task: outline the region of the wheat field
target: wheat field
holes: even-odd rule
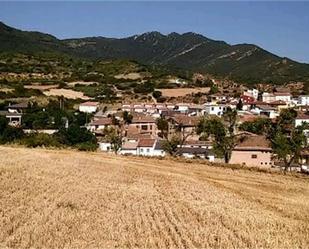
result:
[[[52,150],[0,147],[0,248],[187,248],[309,248],[309,177],[274,174],[241,170],[235,170],[192,163],[185,163],[169,160],[121,157],[99,153],[88,153],[65,150]]]

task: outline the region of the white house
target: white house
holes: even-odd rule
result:
[[[290,93],[286,92],[276,92],[275,94],[274,92],[275,100],[276,101],[283,101],[289,104],[290,102],[291,104],[291,99],[292,95]]]
[[[179,155],[180,155],[186,158],[196,158],[196,157],[209,160],[210,162],[214,162],[215,158],[214,154],[211,150],[204,148],[194,147],[196,148],[188,147],[181,147],[183,148],[179,148],[178,151]]]
[[[309,105],[309,95],[300,95],[298,98],[298,103],[299,105],[303,105],[304,106]]]
[[[206,113],[210,115],[213,115],[222,116],[222,114],[226,111],[227,107],[225,104],[220,104],[206,103],[205,105],[204,103],[204,107],[205,113]]]
[[[266,103],[268,103],[276,101],[276,96],[272,93],[264,92],[262,95],[262,101]]]
[[[137,155],[146,156],[165,156],[165,152],[162,147],[162,140],[154,139],[140,139],[138,143],[137,150]]]
[[[138,141],[127,141],[123,143],[122,148],[121,146],[120,154],[125,155],[137,155],[137,151]]]
[[[309,115],[308,115],[304,113],[298,113],[297,117],[295,119],[295,127],[302,125],[304,123],[305,123],[309,124]]]
[[[98,145],[99,145],[99,149],[102,151],[109,152],[111,151],[111,143],[107,142],[99,142]]]
[[[95,113],[97,111],[99,103],[97,102],[92,102],[88,101],[90,102],[81,103],[79,106],[79,110],[80,112],[89,113]]]
[[[175,105],[175,110],[182,113],[187,113],[189,110],[190,105],[185,103],[179,103]]]
[[[279,114],[276,110],[277,109],[269,105],[256,105],[255,107],[251,109],[251,112],[255,114],[262,115],[264,115],[270,118],[271,119],[275,118],[280,115]]]

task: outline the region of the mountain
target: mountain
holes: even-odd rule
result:
[[[212,74],[221,77],[228,77],[240,82],[253,83],[263,82],[284,83],[291,81],[300,81],[309,82],[309,64],[301,63],[285,58],[277,56],[253,44],[243,44],[231,45],[223,41],[217,41],[192,32],[182,34],[174,33],[164,35],[158,32],[150,32],[121,39],[100,37],[92,37],[60,40],[51,35],[38,32],[30,32],[18,30],[1,23],[0,24],[0,52],[18,52],[23,53],[52,52],[63,53],[83,58],[94,59],[131,59],[149,65],[165,65],[172,67]]]

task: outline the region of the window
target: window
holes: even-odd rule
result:
[[[265,166],[266,165],[269,163],[265,162]]]
[[[256,154],[252,154],[251,157],[252,159],[256,159],[257,157],[257,155]]]
[[[146,150],[149,154],[150,150],[150,149],[146,149]]]
[[[136,125],[136,128],[139,128],[139,125]]]
[[[141,128],[143,130],[147,130],[148,128],[148,126],[146,125],[142,125]]]
[[[263,162],[259,163],[262,165],[263,165]]]
[[[214,107],[211,107],[211,110],[214,111]]]
[[[143,152],[143,149],[141,147],[140,151]]]
[[[150,130],[152,130],[152,125],[148,126],[150,127]]]

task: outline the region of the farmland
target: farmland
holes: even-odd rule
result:
[[[161,91],[163,96],[168,97],[180,97],[185,96],[189,94],[195,94],[200,92],[203,93],[208,93],[210,89],[209,87],[198,88],[198,87],[196,88],[185,88],[167,89],[159,89],[157,90]]]
[[[19,248],[93,248],[97,247],[112,248],[207,248],[309,248],[309,179],[305,176],[295,176],[215,167],[194,163],[184,163],[180,161],[123,157],[98,153],[86,153],[67,150],[53,150],[0,147],[0,247]]]

